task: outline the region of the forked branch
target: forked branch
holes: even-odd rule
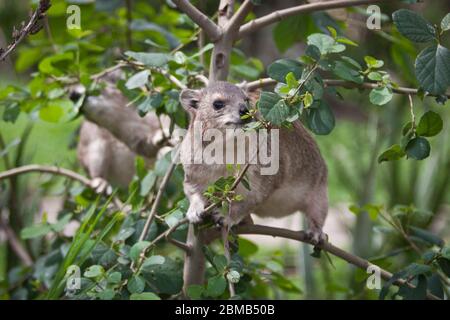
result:
[[[221,37],[222,33],[219,27],[209,18],[203,13],[194,6],[187,0],[173,0],[177,7],[187,15],[201,28],[202,28],[205,33],[211,40],[213,42],[217,41]]]

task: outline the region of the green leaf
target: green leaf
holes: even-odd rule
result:
[[[127,286],[127,288],[130,293],[141,293],[144,291],[145,287],[145,280],[141,277],[137,275],[135,275],[128,281]]]
[[[142,241],[135,243],[131,248],[129,253],[129,257],[134,261],[137,261],[142,251],[147,248],[150,244],[150,242],[146,241]]]
[[[219,271],[219,272],[223,272],[227,266],[228,264],[226,257],[223,255],[217,255],[213,257],[213,262],[215,266]]]
[[[415,12],[410,10],[405,9],[401,9],[393,13],[393,19],[394,23],[401,34],[410,40],[416,42],[427,42],[432,41],[435,37],[435,30],[433,26],[421,16]]]
[[[313,132],[318,135],[326,135],[330,133],[334,129],[335,125],[335,119],[334,115],[328,104],[323,100],[317,102],[307,109],[305,115],[307,124],[309,128]]]
[[[97,297],[102,300],[112,300],[115,296],[115,292],[114,290],[110,288],[106,288],[106,289],[97,293]]]
[[[150,71],[148,70],[144,70],[135,74],[131,77],[128,80],[125,85],[129,90],[141,87],[147,84],[149,75],[150,75]]]
[[[403,297],[404,300],[424,300],[426,299],[427,289],[427,279],[424,275],[419,275],[417,279],[417,283],[414,288],[410,288],[410,287],[406,285],[402,285],[399,289],[398,294],[399,296]]]
[[[142,269],[145,270],[149,268],[150,266],[160,264],[164,264],[165,260],[166,259],[162,256],[158,255],[155,255],[150,257],[145,260],[142,266]]]
[[[422,137],[417,137],[413,139],[407,144],[405,152],[409,156],[407,157],[417,160],[422,160],[428,157],[430,153],[431,148],[429,143],[428,140]]]
[[[406,154],[399,144],[395,144],[381,154],[378,158],[378,163],[381,163],[385,161],[391,161],[398,160],[404,157]]]
[[[317,33],[309,36],[308,36],[307,40],[307,44],[316,46],[320,51],[322,55],[326,55],[330,53],[339,53],[345,51],[346,48],[345,45],[338,43],[335,39],[330,36],[323,34]]]
[[[367,67],[373,69],[377,69],[383,67],[384,63],[382,60],[377,60],[376,58],[369,56],[365,56],[364,59],[367,65]]]
[[[435,112],[431,111],[428,111],[422,116],[416,129],[416,133],[421,136],[430,137],[434,136],[440,133],[443,127],[443,122],[440,116],[440,115]]]
[[[151,110],[154,109],[159,108],[162,104],[163,100],[163,96],[162,94],[158,92],[150,95],[144,98],[144,100],[137,106],[140,115],[143,116]]]
[[[314,100],[313,95],[312,97],[311,93],[307,92],[304,94],[303,101],[304,107],[307,108],[311,106],[313,104]]]
[[[313,25],[313,20],[310,16],[306,15],[303,16],[299,15],[295,15],[281,20],[281,21],[274,26],[272,33],[274,42],[279,51],[283,53],[284,52],[295,44],[300,42],[305,39],[307,35],[311,33]]]
[[[208,296],[214,297],[218,297],[224,293],[226,288],[227,282],[223,275],[218,275],[208,279],[207,288],[207,292]]]
[[[290,89],[298,87],[299,84],[293,73],[294,72],[289,72],[286,76],[286,82],[285,82]]]
[[[167,64],[171,57],[167,54],[159,53],[151,53],[139,52],[127,51],[126,50],[125,55],[134,59],[142,63],[147,66],[152,67],[161,67]]]
[[[393,97],[393,93],[391,89],[387,87],[382,87],[380,88],[376,88],[371,90],[369,97],[371,103],[379,106],[387,104]]]
[[[115,284],[119,284],[122,279],[122,275],[121,273],[116,271],[117,272],[112,272],[112,273],[108,275],[108,280],[107,278],[108,283]]]
[[[342,79],[360,84],[363,83],[364,79],[363,75],[361,75],[359,71],[349,67],[347,63],[340,61],[335,62],[335,63],[333,67],[333,72],[334,74]]]
[[[447,276],[448,277],[450,277],[450,260],[443,258],[438,258],[437,263],[438,261],[439,266],[442,270]]]
[[[431,266],[423,264],[416,263],[412,263],[406,268],[405,269],[407,278],[408,277],[414,277],[420,275],[424,275],[428,273],[432,270]]]
[[[104,269],[102,266],[98,265],[93,265],[89,267],[88,267],[84,273],[84,276],[87,278],[97,278],[103,275],[104,273]]]
[[[378,72],[371,72],[368,74],[368,78],[373,81],[381,81],[383,80],[382,75]]]
[[[20,114],[21,110],[19,104],[15,102],[12,103],[5,106],[7,107],[4,110],[3,115],[3,119],[5,122],[9,122],[14,123],[17,119]]]
[[[156,181],[156,174],[152,171],[151,171],[147,173],[147,174],[141,182],[140,187],[140,196],[144,197],[147,196],[151,189],[154,185]]]
[[[302,64],[298,61],[290,59],[281,59],[277,60],[268,66],[267,70],[268,76],[277,81],[284,83],[287,75],[291,71],[297,80],[300,78],[302,74],[303,68]]]
[[[41,109],[39,112],[39,116],[42,120],[53,123],[56,123],[63,117],[64,113],[63,109],[62,109],[59,105],[51,103],[53,104],[49,104]]]
[[[289,108],[286,103],[278,94],[270,92],[262,92],[260,97],[259,104],[259,108],[264,119],[272,123],[277,126],[281,124],[289,115]]]
[[[306,55],[316,61],[319,61],[321,57],[321,53],[319,49],[316,46],[312,45],[308,45],[305,51],[305,55]]]
[[[158,297],[155,293],[147,292],[143,292],[141,293],[134,293],[130,296],[130,300],[161,300],[159,296]]]
[[[158,293],[171,294],[175,294],[179,293],[183,285],[182,270],[182,266],[170,258],[166,257],[163,264],[147,264],[143,270],[142,268],[142,273],[147,281],[149,282],[151,288],[154,288]]]
[[[419,238],[433,245],[438,245],[436,246],[442,247],[444,244],[444,240],[439,237],[428,231],[417,227],[411,226],[410,227],[410,233],[411,235]]]
[[[417,58],[415,64],[415,70],[416,76],[422,88],[434,95],[438,95],[445,94],[447,89],[450,84],[450,50],[440,45],[434,45],[429,47],[428,47],[421,52]]]
[[[446,31],[450,30],[450,13],[448,13],[443,19],[441,22],[441,29],[442,31]]]
[[[135,231],[135,229],[131,227],[126,228],[122,229],[121,229],[117,235],[115,236],[114,240],[117,241],[123,241],[127,239],[133,235]]]
[[[249,240],[247,239],[242,238],[238,238],[239,254],[240,256],[244,257],[248,257],[254,254],[258,251],[258,246]]]
[[[38,237],[43,236],[51,232],[52,230],[50,225],[46,223],[42,224],[39,224],[35,225],[22,229],[21,233],[20,234],[22,239],[30,239]]]
[[[203,286],[199,285],[190,285],[187,289],[187,294],[189,298],[196,300],[201,299],[202,295],[202,294],[205,290]]]
[[[355,60],[351,58],[346,56],[342,56],[341,59],[344,62],[349,66],[359,71],[362,71],[362,66]]]
[[[60,65],[67,66],[71,63],[74,57],[74,56],[73,52],[64,52],[66,53],[57,54],[43,59],[39,64],[39,71],[45,74],[48,74],[56,76],[62,76],[64,72],[60,70]]]
[[[433,274],[428,280],[428,289],[430,292],[432,294],[442,299],[444,299],[444,294],[442,282],[440,276],[437,274]]]
[[[33,47],[25,48],[23,46],[21,50],[19,50],[19,54],[15,64],[16,71],[20,73],[25,71],[29,68],[35,64],[42,58],[45,53],[43,52],[42,48],[38,47]]]

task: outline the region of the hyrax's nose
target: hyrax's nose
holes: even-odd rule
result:
[[[69,92],[69,97],[72,102],[76,103],[85,92],[86,90],[84,86],[80,85],[74,85]]]
[[[69,99],[73,102],[77,102],[82,95],[82,93],[78,91],[74,90],[69,93]]]
[[[246,105],[244,104],[240,104],[239,107],[239,115],[241,116],[243,116],[249,113],[247,112],[249,111]]]

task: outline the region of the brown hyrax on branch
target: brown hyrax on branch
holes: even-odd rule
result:
[[[321,231],[328,211],[327,168],[315,141],[299,121],[293,123],[293,128],[283,128],[278,131],[279,143],[267,138],[271,153],[278,153],[278,170],[272,174],[263,175],[261,163],[250,164],[246,175],[249,188],[240,183],[234,191],[244,197],[241,201],[232,201],[229,208],[229,225],[239,224],[252,213],[261,217],[283,217],[300,210],[306,215],[308,223],[308,235],[313,243],[323,242],[327,236]],[[206,148],[218,141],[205,137],[210,129],[224,132],[228,129],[242,129],[247,121],[241,118],[248,112],[248,95],[239,87],[227,82],[215,82],[200,90],[183,90],[180,96],[181,105],[190,113],[190,126],[181,146],[180,157],[185,171],[184,190],[190,202],[187,217],[193,224],[201,221],[203,211],[208,205],[204,193],[207,188],[221,177],[228,176],[227,164],[190,162],[185,160],[198,152],[198,148]],[[201,144],[196,143],[195,126],[201,126]],[[261,144],[259,140],[257,149],[260,153]],[[269,134],[278,129],[271,129]],[[251,157],[247,154],[247,161]]]
[[[103,78],[102,83],[104,87],[99,96],[88,96],[83,103],[82,110],[87,119],[83,121],[80,131],[79,142],[77,147],[78,159],[92,179],[92,186],[97,192],[102,193],[112,188],[108,185],[126,188],[131,181],[135,172],[135,160],[136,154],[143,156],[149,166],[153,162],[161,149],[164,136],[168,136],[170,120],[166,115],[160,118],[154,113],[149,113],[144,117],[140,117],[134,108],[128,107],[129,101],[117,88],[116,82],[123,77],[121,72],[115,72]],[[76,86],[71,89],[70,96],[72,100],[77,101],[84,95],[84,87]]]

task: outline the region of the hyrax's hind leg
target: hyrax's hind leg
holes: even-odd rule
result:
[[[328,211],[328,199],[327,190],[326,186],[321,188],[310,194],[307,201],[308,201],[305,205],[304,212],[306,216],[308,224],[308,228],[306,231],[307,237],[311,240],[313,244],[320,244],[325,242],[328,240],[328,236],[323,232],[323,227]]]

